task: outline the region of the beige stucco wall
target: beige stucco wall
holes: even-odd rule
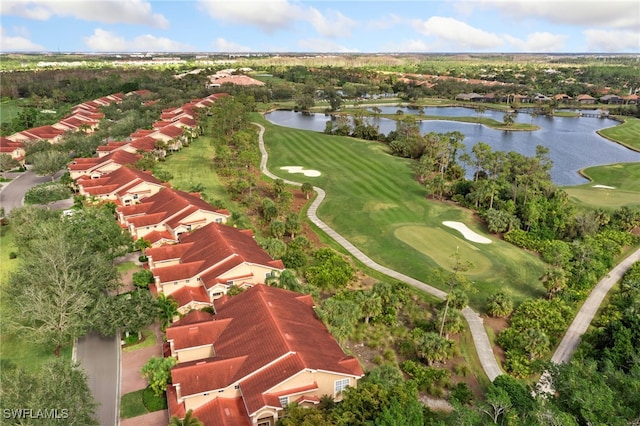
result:
[[[194,278],[187,278],[189,279],[178,280],[165,283],[160,283],[161,288],[163,293],[168,296],[178,290],[185,286],[194,287],[200,287],[201,285],[200,281],[199,281]]]
[[[260,283],[264,283],[267,275],[272,272],[275,268],[252,264],[244,263],[239,265],[233,269],[219,276],[223,279],[230,280],[236,277],[246,277],[250,275],[254,275],[249,278],[240,278],[238,283],[233,284],[239,284],[242,282],[249,282],[255,284]]]
[[[326,395],[330,395],[336,400],[342,400],[341,395],[336,395],[334,392],[335,381],[349,378],[349,386],[356,387],[358,383],[354,378],[342,375],[319,371],[317,372],[306,371],[297,375],[268,391],[269,394],[274,394],[289,390],[303,387],[311,385],[315,382],[318,386],[318,390],[314,391],[306,391],[298,394],[313,395],[319,397]]]
[[[215,355],[214,354],[213,345],[203,346],[204,347],[191,348],[175,351],[178,359],[178,363],[193,361],[211,357]]]
[[[241,396],[239,389],[234,389],[234,386],[229,386],[221,392],[215,390],[207,394],[209,395],[200,395],[188,397],[184,398],[185,408],[188,412],[189,409],[195,409],[214,399],[219,397],[228,398],[236,398]]]

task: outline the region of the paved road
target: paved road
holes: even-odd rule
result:
[[[51,178],[47,176],[39,176],[29,171],[21,173],[7,174],[13,177],[13,181],[4,184],[0,190],[0,206],[5,209],[5,215],[8,215],[10,211],[23,205],[24,196],[30,188],[39,184],[51,181]],[[47,205],[49,208],[58,210],[67,208],[73,205],[73,198],[66,200],[61,200]],[[65,171],[60,171],[53,177],[58,180]]]
[[[590,294],[579,311],[556,350],[551,360],[556,364],[565,363],[569,361],[580,341],[581,337],[586,331],[589,326],[602,302],[611,288],[621,279],[623,275],[635,262],[640,261],[640,249],[638,249],[610,271],[608,275],[599,281]]]
[[[16,176],[11,182],[4,184],[0,193],[0,204],[5,210],[5,214],[8,215],[11,210],[22,206],[24,196],[28,189],[38,184],[50,181],[50,178],[46,176],[38,176],[31,172],[27,171]]]
[[[89,386],[95,399],[99,404],[97,411],[98,420],[101,426],[113,426],[118,424],[119,414],[120,344],[119,338],[113,337],[105,338],[95,333],[92,333],[78,340],[76,351],[76,359],[87,373]]]
[[[320,187],[313,187],[318,195],[309,208],[307,214],[310,220],[324,232],[331,237],[360,261],[371,268],[428,293],[440,299],[446,299],[446,293],[436,288],[430,286],[420,281],[378,264],[371,259],[342,236],[317,217],[317,210],[327,194]],[[479,315],[467,306],[462,312],[469,325],[473,338],[474,344],[483,369],[492,382],[499,375],[503,374],[496,360],[487,334]],[[268,154],[264,145],[263,137],[265,128],[257,123],[252,123],[260,128],[259,141],[261,156],[260,168],[265,175],[273,179],[282,179],[271,173],[267,168]],[[286,184],[301,186],[299,182],[283,179]]]

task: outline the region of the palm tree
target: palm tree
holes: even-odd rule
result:
[[[531,360],[536,359],[534,358],[543,355],[549,348],[550,342],[549,338],[543,330],[537,329],[529,329],[525,334],[525,342],[526,340],[525,349],[527,351]]]
[[[307,200],[309,199],[309,195],[313,192],[313,186],[312,184],[308,182],[304,182],[301,187],[301,189],[305,196]]]
[[[169,426],[204,426],[204,423],[197,418],[198,417],[193,416],[193,410],[189,409],[186,413],[184,418],[180,420],[177,416],[172,416],[169,423]]]
[[[511,127],[514,123],[514,116],[512,113],[508,113],[504,115],[503,121],[506,127]]]
[[[159,319],[161,323],[161,328],[163,331],[170,325],[173,320],[173,318],[179,315],[178,309],[178,302],[170,296],[168,298],[164,293],[160,293],[157,298],[156,303]]]
[[[286,269],[279,273],[273,271],[267,276],[265,280],[265,284],[275,287],[292,291],[300,292],[302,288],[301,284],[296,276],[294,270]]]

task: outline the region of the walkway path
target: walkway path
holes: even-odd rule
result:
[[[440,299],[446,299],[446,293],[413,278],[378,264],[371,259],[342,236],[317,217],[317,210],[327,194],[320,187],[313,187],[318,194],[306,213],[310,220],[324,232],[336,241],[357,259],[370,268],[380,272],[430,294]],[[499,375],[503,374],[496,360],[487,334],[479,315],[467,306],[462,312],[468,323],[481,364],[488,377],[492,381]],[[263,136],[266,128],[257,123],[253,123],[260,128],[259,141],[261,156],[260,169],[267,176],[273,179],[282,179],[271,173],[267,168],[268,154],[264,145]],[[285,183],[301,187],[301,183],[283,179]]]
[[[580,341],[581,336],[585,333],[605,297],[610,289],[621,279],[623,275],[635,262],[640,261],[640,249],[638,249],[610,271],[608,275],[599,281],[586,300],[567,331],[561,342],[557,348],[551,360],[557,364],[568,362]]]

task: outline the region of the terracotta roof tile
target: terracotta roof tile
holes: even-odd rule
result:
[[[184,286],[179,289],[171,294],[170,296],[178,302],[178,307],[182,307],[187,305],[192,302],[206,303],[210,304],[209,297],[206,292],[202,286],[194,287]]]
[[[177,321],[172,324],[172,327],[177,327],[194,324],[207,321],[212,321],[214,317],[214,314],[207,312],[199,310],[193,310],[187,314]]]
[[[235,398],[231,399],[223,398],[218,398],[194,410],[193,415],[203,422],[205,426],[251,426],[242,398]]]

